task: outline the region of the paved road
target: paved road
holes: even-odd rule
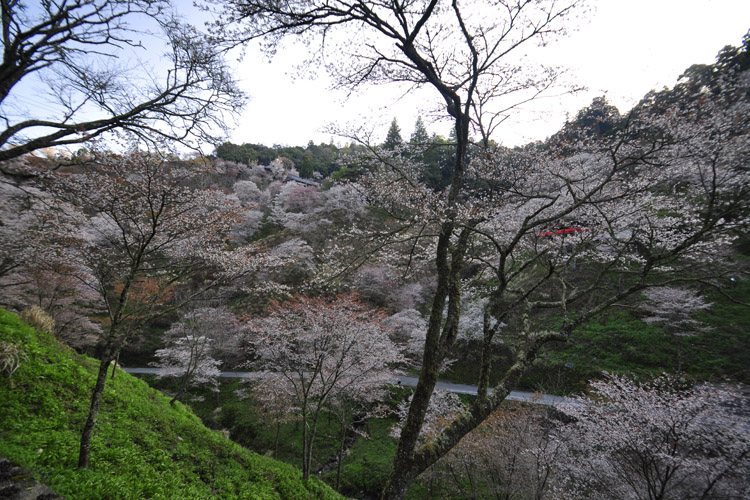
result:
[[[505,399],[513,401],[529,402],[549,406],[553,406],[562,402],[567,399],[559,396],[519,391],[511,391],[510,395]],[[473,395],[477,394],[477,386],[438,381],[435,388],[450,392]],[[230,371],[228,372],[221,372],[220,376],[226,378],[243,378],[252,379],[260,377],[257,372],[242,372]],[[398,384],[408,387],[415,387],[417,383],[417,377],[399,376],[394,379],[394,385]],[[136,374],[155,374],[159,372],[159,368],[121,368],[126,372]]]
[[[512,401],[530,402],[543,405],[551,406],[560,403],[567,399],[559,396],[520,391],[511,391],[510,395],[505,399]],[[473,395],[477,395],[477,386],[460,384],[439,381],[436,385],[437,389],[445,390],[450,392]],[[410,387],[416,386],[417,382],[417,377],[407,377],[403,376],[396,380],[400,380],[402,385]]]

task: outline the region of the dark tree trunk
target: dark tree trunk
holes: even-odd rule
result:
[[[303,402],[301,423],[302,427],[302,464],[303,480],[307,480],[309,478],[308,457],[309,450],[308,449],[308,432],[307,411],[306,404],[307,403]]]
[[[109,355],[108,358],[101,360],[96,383],[92,396],[90,410],[87,420],[84,426],[81,438],[78,465],[79,468],[88,468],[89,463],[90,447],[91,439],[96,422],[107,377],[107,372],[110,364],[113,358]]]
[[[278,448],[280,433],[281,422],[277,421],[276,426],[276,430],[274,442],[274,453],[273,457],[274,459],[278,459]]]
[[[338,456],[337,466],[336,485],[335,487],[336,491],[339,491],[343,458],[345,447],[346,436],[346,432],[347,428],[344,422],[344,418],[342,416],[341,427],[340,444]]]
[[[459,99],[455,96],[449,105],[456,122],[456,159],[448,198],[450,204],[438,238],[435,260],[438,276],[426,338],[420,376],[413,395],[408,415],[401,433],[390,476],[382,495],[383,499],[403,499],[410,484],[426,468],[414,460],[416,445],[445,354],[455,341],[460,311],[460,278],[465,250],[462,246],[469,233],[464,229],[458,243],[452,243],[451,239],[454,233],[455,205],[461,191],[467,160],[469,123],[468,115],[462,113]],[[444,321],[445,310],[448,314]]]
[[[116,372],[119,362],[119,354],[120,356],[119,350],[117,354],[115,357],[114,362],[112,366],[111,379],[114,380]]]
[[[178,390],[170,401],[170,405],[174,405],[175,402],[184,394],[187,387],[188,382],[191,375],[189,368],[185,373],[179,380]]]

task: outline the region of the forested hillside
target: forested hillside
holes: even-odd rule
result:
[[[211,4],[210,36],[165,15],[168,0],[122,4],[89,0],[57,4],[29,15],[19,3],[5,6],[6,46],[18,69],[0,90],[0,106],[18,82],[39,71],[64,110],[58,121],[5,121],[0,158],[0,452],[68,498],[380,498],[656,499],[667,500],[750,497],[750,433],[746,422],[750,376],[750,35],[719,52],[714,63],[690,66],[672,87],[651,91],[628,111],[598,96],[548,139],[508,148],[495,138],[514,109],[558,87],[562,76],[555,68],[514,66],[508,55],[563,34],[581,7],[580,1],[486,3],[480,16],[462,2],[371,2],[236,0]],[[451,124],[447,135],[429,134],[421,116],[410,135],[393,119],[383,141],[359,127],[346,135],[347,145],[273,146],[226,142],[224,117],[244,100],[224,55],[255,40],[273,57],[288,39],[305,42],[313,59],[351,91],[370,83],[397,82],[434,93],[436,117]],[[99,56],[117,58],[122,45],[140,48],[126,20],[145,15],[163,29],[171,65],[165,83],[139,88],[106,64],[90,79],[84,47],[101,46]],[[573,397],[556,407],[509,404],[506,399],[515,388]],[[49,25],[73,35],[27,53],[10,51]],[[463,396],[439,390],[441,380],[471,385]],[[141,381],[122,373],[117,366],[155,369]],[[82,108],[104,112],[101,120],[83,121]],[[36,126],[52,130],[31,139],[21,132]],[[57,23],[81,15],[83,27]],[[194,152],[210,140],[212,155]],[[402,387],[405,375],[418,380],[413,388]],[[70,82],[65,92],[48,82]]]

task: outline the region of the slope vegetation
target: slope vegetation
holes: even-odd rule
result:
[[[92,445],[92,463],[88,470],[76,468],[80,430],[84,422],[95,377],[96,360],[76,354],[60,344],[50,335],[37,331],[20,321],[16,315],[0,309],[0,367],[13,356],[10,351],[20,350],[21,367],[9,378],[7,369],[0,378],[0,454],[26,468],[64,497],[74,499],[332,499],[341,497],[315,478],[304,482],[299,471],[293,467],[253,453],[224,438],[221,433],[207,429],[194,414],[180,404],[170,406],[168,397],[148,387],[146,383],[120,371],[109,381]]]

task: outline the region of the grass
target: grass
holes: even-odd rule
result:
[[[395,418],[369,419],[363,435],[357,435],[353,443],[343,457],[340,493],[355,498],[377,497],[384,486],[388,476],[396,448],[396,440],[390,436],[390,429],[396,422]],[[239,380],[221,382],[218,407],[215,398],[198,390],[202,398],[190,404],[208,426],[227,431],[233,440],[261,454],[273,456],[276,427],[258,417],[258,411],[252,398],[240,399],[235,392],[244,385]],[[339,445],[339,428],[335,419],[328,419],[328,414],[322,414],[318,426],[318,436],[314,445],[313,473],[332,487],[336,482],[336,457]],[[301,454],[301,430],[294,422],[281,424],[277,459],[299,467]],[[394,388],[387,404],[396,405],[412,390]],[[167,381],[152,381],[164,388]]]
[[[589,380],[600,378],[603,371],[644,375],[675,371],[679,351],[676,342],[661,325],[648,324],[642,321],[643,313],[638,311],[637,305],[646,297],[638,297],[629,308],[613,308],[604,312],[578,329],[568,342],[552,344],[543,350],[534,365],[520,381],[518,389],[567,394],[584,390]],[[706,300],[714,305],[708,310],[697,313],[694,317],[709,327],[708,331],[680,340],[683,344],[682,374],[697,380],[714,381],[725,378],[750,384],[750,307],[742,304],[750,303],[750,281],[742,280],[734,284],[728,291],[739,303],[733,302],[712,289],[705,290]],[[478,375],[480,346],[465,343],[455,351],[459,360],[449,372],[441,377],[454,382],[474,384]],[[501,367],[509,358],[503,346],[497,346],[494,364]],[[491,381],[496,382],[500,370],[496,370]]]
[[[371,419],[367,426],[368,437],[359,436],[346,454],[342,463],[341,486],[340,491],[345,494],[360,497],[376,497],[382,490],[389,475],[396,450],[396,440],[390,436],[390,429],[397,422],[393,419]],[[335,469],[322,478],[330,484],[335,484],[336,476]]]
[[[291,466],[251,452],[226,439],[221,433],[207,429],[188,408],[180,404],[170,406],[168,397],[151,388],[143,381],[119,371],[114,380],[109,379],[91,448],[91,467],[83,470],[76,467],[80,432],[86,416],[97,364],[95,360],[77,354],[62,346],[50,335],[38,332],[21,322],[14,314],[0,309],[0,340],[21,347],[26,357],[11,379],[6,373],[0,374],[0,454],[17,463],[66,498],[86,499],[332,499],[341,497],[316,478],[303,482],[300,471]]]
[[[671,370],[675,367],[677,351],[672,338],[658,325],[649,325],[641,320],[642,315],[636,308],[622,309],[614,308],[602,314],[578,330],[569,343],[551,346],[543,352],[536,364],[523,379],[521,388],[556,393],[568,393],[583,390],[588,380],[599,377],[603,371],[648,374]],[[750,364],[750,308],[727,300],[715,292],[707,291],[707,299],[715,304],[710,310],[696,315],[712,330],[686,340],[683,369],[686,374],[700,380],[713,380],[726,376],[746,381],[750,378],[747,369]],[[393,419],[372,419],[369,424],[369,438],[358,437],[345,456],[342,469],[341,492],[352,497],[374,496],[380,491],[387,477],[397,443],[388,435]],[[203,401],[190,403],[208,425],[217,429],[226,429],[234,440],[262,454],[273,455],[275,427],[260,419],[252,400],[239,400],[234,393],[242,384],[235,381],[222,384],[218,409],[215,397],[205,392]],[[336,422],[323,415],[315,448],[314,471],[334,461],[338,443]],[[300,430],[292,423],[281,426],[278,459],[298,467],[300,459]],[[479,361],[470,357],[479,351],[466,345],[462,358],[449,375],[455,381],[472,383]],[[431,498],[429,483],[417,481],[410,490],[409,499]],[[733,295],[746,303],[750,297],[750,283],[740,281],[733,290]],[[319,477],[329,484],[335,484],[336,471],[329,468]],[[390,403],[395,405],[405,394],[397,394]],[[498,360],[503,361],[502,348],[498,348]],[[160,380],[159,385],[167,387],[168,382]]]

